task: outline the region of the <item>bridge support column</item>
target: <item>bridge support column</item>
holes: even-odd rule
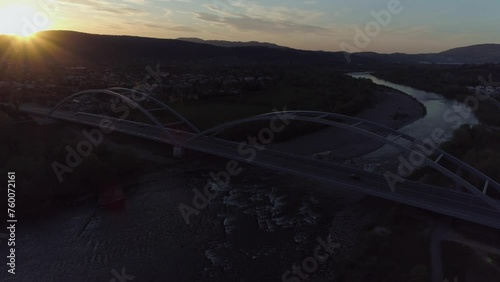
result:
[[[440,224],[432,229],[430,244],[431,264],[431,282],[439,282],[444,281],[443,278],[442,243],[443,239],[445,239],[446,235],[446,228],[441,223],[437,223]]]
[[[183,147],[179,146],[174,146],[173,150],[173,154],[174,158],[180,159],[184,157],[185,155],[185,149]]]

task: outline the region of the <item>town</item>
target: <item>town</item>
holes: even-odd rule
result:
[[[184,66],[162,66],[158,63],[153,66],[122,67],[98,66],[81,66],[67,67],[55,66],[51,69],[40,68],[28,69],[25,65],[18,66],[13,63],[4,62],[4,67],[0,72],[3,79],[0,83],[0,103],[15,102],[19,103],[32,102],[42,105],[50,106],[65,97],[76,92],[89,89],[104,89],[110,87],[122,87],[136,90],[153,95],[160,100],[172,103],[181,103],[186,100],[196,100],[223,96],[238,95],[265,89],[275,84],[281,75],[279,69],[273,68],[241,67],[237,68],[230,66],[189,68]],[[20,72],[24,75],[11,75]]]

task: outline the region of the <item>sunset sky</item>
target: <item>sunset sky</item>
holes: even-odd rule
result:
[[[60,29],[102,34],[132,35],[165,38],[192,37],[238,41],[265,41],[301,49],[338,51],[342,42],[354,45],[355,28],[364,29],[369,22],[374,20],[371,11],[388,10],[389,2],[398,0],[314,0],[300,1],[296,0],[280,1],[276,0],[258,1],[234,0],[125,0],[121,1],[107,0],[28,0],[8,1],[0,0],[0,33],[20,34],[34,30]],[[381,29],[380,34],[370,38],[369,43],[359,50],[365,51],[418,53],[442,51],[450,48],[481,43],[500,43],[500,0],[485,0],[478,2],[459,0],[401,0],[397,14],[392,14],[389,24]]]

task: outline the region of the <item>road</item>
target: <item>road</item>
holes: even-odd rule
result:
[[[391,191],[384,176],[380,174],[369,172],[308,157],[294,155],[273,150],[265,149],[257,152],[255,159],[250,161],[243,155],[238,152],[239,143],[212,137],[204,136],[181,144],[183,148],[230,159],[249,164],[304,177],[329,184],[335,187],[339,186],[377,197],[420,208],[441,214],[495,228],[500,230],[500,211],[496,210],[475,195],[449,190],[439,187],[407,180],[403,183],[397,184],[395,191]],[[114,131],[171,145],[175,145],[166,132],[170,132],[171,136],[182,136],[182,140],[188,140],[197,134],[169,129],[160,130],[155,126],[124,120],[112,119],[115,127]],[[53,113],[52,118],[63,121],[96,127],[103,120],[102,116],[88,114],[59,110]],[[33,105],[22,105],[20,109],[24,112],[39,117],[45,117],[49,111],[49,109]],[[357,175],[360,179],[354,179],[352,175]]]

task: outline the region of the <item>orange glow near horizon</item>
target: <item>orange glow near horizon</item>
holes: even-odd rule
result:
[[[48,18],[44,18],[42,13],[41,13],[31,6],[27,5],[11,4],[8,5],[0,6],[0,34],[13,35],[25,38],[28,38],[37,32],[46,30],[50,27],[51,23]]]

